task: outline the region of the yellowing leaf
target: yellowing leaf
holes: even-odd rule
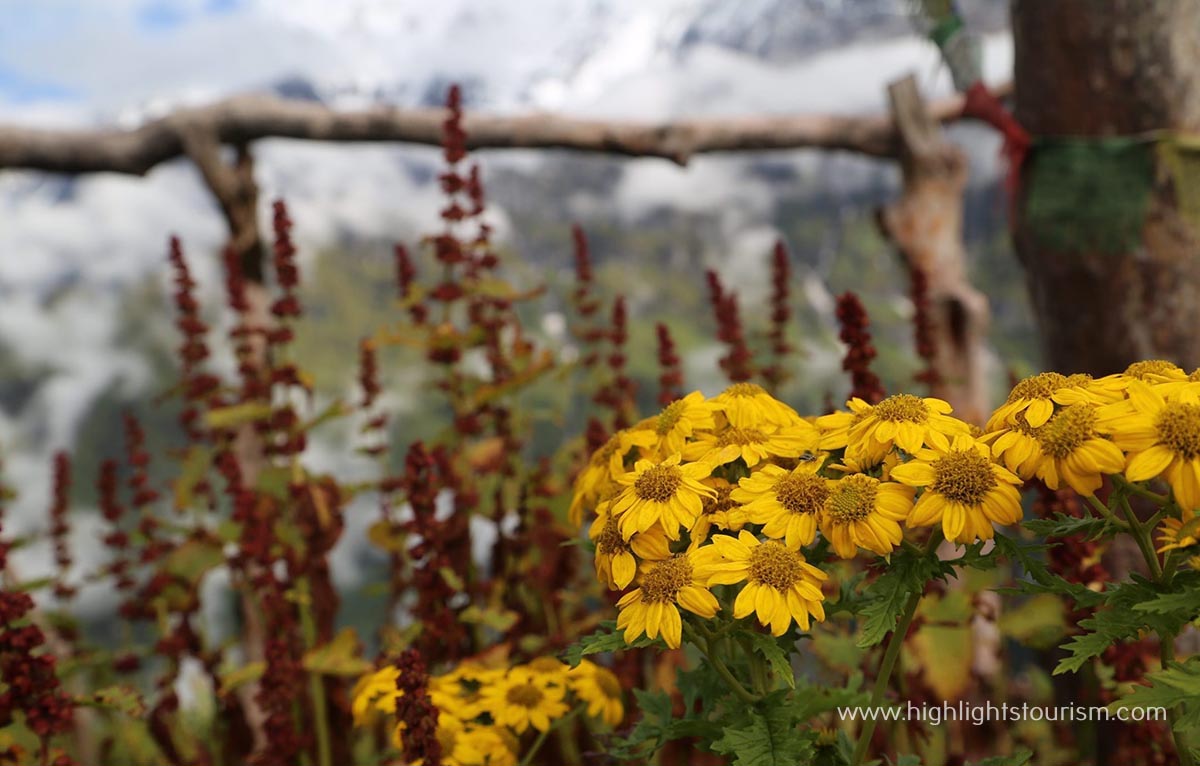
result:
[[[185,457],[177,480],[174,489],[174,506],[176,511],[182,511],[190,507],[194,498],[195,488],[203,479],[210,465],[212,458],[212,451],[207,447],[200,445],[190,447]]]
[[[347,627],[342,629],[330,642],[306,653],[303,659],[303,667],[310,672],[326,675],[353,677],[361,676],[372,668],[371,663],[359,656],[360,646],[357,636],[352,628]]]
[[[226,673],[221,674],[220,681],[219,695],[224,697],[244,685],[259,680],[265,672],[266,665],[265,661],[254,661]]]
[[[380,520],[375,522],[368,528],[367,537],[371,543],[382,550],[392,553],[403,553],[406,549],[406,536],[403,530],[385,520]]]
[[[266,419],[272,414],[272,408],[268,403],[253,402],[239,404],[207,411],[204,418],[206,426],[212,429],[227,429]]]

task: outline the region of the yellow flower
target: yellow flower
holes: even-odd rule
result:
[[[684,460],[709,462],[715,465],[721,465],[741,458],[747,467],[753,467],[762,461],[775,457],[796,458],[817,448],[819,435],[815,427],[803,420],[786,427],[738,427],[730,426],[718,432],[698,434],[696,440],[684,447],[682,454]]]
[[[647,422],[647,426],[653,430],[658,439],[657,450],[660,454],[667,455],[682,451],[686,442],[697,430],[717,428],[714,416],[715,406],[705,401],[704,397],[699,391],[695,391],[667,405],[658,416]]]
[[[566,691],[564,686],[547,683],[544,678],[528,669],[518,667],[511,670],[502,678],[482,690],[482,705],[497,725],[511,727],[517,734],[522,734],[532,726],[536,730],[544,732],[549,730],[553,720],[567,714],[568,707],[564,700]]]
[[[710,585],[746,582],[734,602],[734,617],[739,620],[755,612],[760,624],[769,627],[773,636],[780,636],[786,632],[793,620],[804,630],[810,629],[810,615],[820,622],[824,620],[822,583],[828,576],[807,562],[800,551],[775,540],[762,541],[744,529],[737,537],[722,535],[714,538],[713,545],[726,563],[710,578]]]
[[[1200,508],[1200,401],[1195,390],[1190,388],[1181,389],[1171,399],[1165,399],[1151,387],[1140,381],[1134,381],[1128,388],[1129,400],[1107,406],[1101,414],[1102,426],[1111,432],[1113,441],[1129,455],[1124,474],[1129,481],[1144,481],[1162,475],[1171,487],[1176,499],[1185,512]]]
[[[879,462],[894,445],[911,454],[925,446],[941,449],[948,448],[950,436],[970,433],[967,424],[947,415],[953,410],[947,402],[933,398],[921,398],[907,394],[898,394],[886,398],[873,407],[857,397],[849,401],[847,406],[864,417],[850,429],[847,456],[869,465]]]
[[[869,411],[871,405],[866,405],[867,409],[855,412],[837,411],[816,418],[815,425],[820,435],[819,446],[821,450],[829,451],[846,448],[851,428],[864,418],[865,413]]]
[[[993,524],[1014,524],[1023,517],[1018,487],[1022,482],[1021,478],[990,459],[988,446],[964,435],[954,440],[949,451],[942,453],[926,450],[917,453],[916,459],[892,469],[892,478],[913,487],[923,487],[924,491],[908,516],[907,523],[913,527],[930,526],[940,522],[946,538],[959,543],[969,543],[977,539],[993,539],[994,533]]]
[[[585,659],[580,665],[570,671],[568,678],[573,691],[587,705],[586,709],[587,715],[601,720],[611,727],[617,727],[624,718],[623,691],[617,677],[609,670]]]
[[[1037,438],[1042,453],[1035,470],[1035,475],[1043,480],[1050,489],[1058,489],[1063,481],[1081,495],[1092,495],[1103,483],[1102,474],[1119,473],[1124,467],[1124,458],[1118,445],[1102,436],[1099,426],[1099,410],[1096,405],[1085,402],[1070,405],[1062,409],[1037,431]]]
[[[1011,424],[1005,424],[998,429],[981,435],[978,439],[990,445],[993,457],[1002,461],[1007,468],[1025,480],[1032,479],[1043,456],[1041,446],[1037,438],[1038,429],[1030,427],[1023,412],[1017,414]]]
[[[681,455],[677,453],[658,464],[649,460],[639,460],[632,471],[618,477],[617,482],[625,488],[613,501],[612,511],[619,519],[622,536],[627,540],[636,533],[646,532],[657,523],[671,540],[679,540],[681,527],[690,529],[702,511],[702,497],[715,497],[715,491],[699,482],[711,474],[713,466],[707,463],[693,463],[680,466]]]
[[[528,671],[549,685],[563,685],[567,683],[567,674],[571,669],[569,665],[552,656],[540,656],[519,667]]]
[[[731,493],[731,498],[744,504],[744,509],[751,523],[763,525],[763,534],[771,538],[784,539],[789,547],[794,548],[812,543],[815,538],[819,517],[829,493],[828,480],[818,475],[820,461],[813,460],[801,463],[790,472],[776,465],[766,465],[762,470],[740,480],[738,488]]]
[[[706,478],[702,483],[714,489],[716,493],[715,498],[705,498],[702,512],[689,532],[690,540],[689,548],[696,548],[707,539],[714,525],[719,530],[738,531],[749,521],[741,504],[730,497],[734,487],[727,480],[717,477]]]
[[[470,725],[451,715],[439,713],[436,733],[442,752],[442,763],[448,766],[515,766],[516,760],[514,749],[517,743],[501,734],[495,727]],[[392,741],[397,750],[403,750],[403,737],[406,726],[404,722],[398,722],[393,730]]]
[[[631,644],[643,633],[652,639],[661,635],[669,648],[679,648],[681,644],[682,622],[678,605],[707,619],[715,616],[720,604],[706,586],[713,569],[696,557],[695,551],[675,556],[665,561],[645,565],[638,588],[625,595],[617,604],[620,610],[616,627],[624,632],[625,642]]]
[[[863,474],[852,474],[832,483],[822,510],[820,527],[823,535],[828,538],[838,556],[848,559],[855,556],[859,546],[881,555],[887,555],[901,542],[903,535],[899,523],[907,517],[912,507],[915,491],[910,487],[892,482],[884,482]]]
[[[396,709],[396,701],[402,693],[398,688],[399,669],[394,666],[387,666],[358,679],[352,691],[352,715],[355,726],[366,726],[380,713],[393,714]]]
[[[1191,512],[1185,512],[1184,519],[1166,518],[1162,523],[1159,530],[1160,553],[1171,550],[1188,548],[1197,545],[1200,540],[1200,522],[1195,514]]]
[[[1164,360],[1146,360],[1130,364],[1123,373],[1125,377],[1139,380],[1148,383],[1162,383],[1174,381],[1184,381],[1188,379],[1188,374],[1174,363]]]
[[[596,504],[617,489],[616,479],[625,473],[624,460],[627,453],[635,447],[648,448],[655,444],[656,436],[652,431],[620,431],[594,452],[575,481],[573,498],[568,514],[571,524],[577,527],[582,523],[584,513],[593,509]]]
[[[766,390],[756,384],[743,382],[734,384],[712,400],[711,404],[717,409],[722,410],[731,426],[738,428],[761,428],[765,426],[788,426],[796,424],[801,419],[795,410],[771,396]]]
[[[1030,428],[1037,428],[1047,422],[1054,413],[1055,404],[1066,405],[1086,401],[1098,401],[1096,396],[1090,389],[1094,383],[1090,375],[1082,374],[1066,376],[1056,372],[1046,372],[1027,377],[1014,386],[1005,403],[995,410],[986,425],[986,431],[994,431],[1017,424],[1019,415],[1024,415],[1026,423]]]
[[[635,534],[627,541],[621,533],[617,518],[608,511],[608,504],[602,504],[589,532],[589,537],[595,544],[594,566],[598,579],[611,590],[622,590],[632,582],[637,573],[637,557],[646,560],[662,560],[671,557],[668,541],[660,526],[656,525],[644,532]]]

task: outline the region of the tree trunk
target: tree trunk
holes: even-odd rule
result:
[[[1200,0],[1012,0],[1012,20],[1015,48],[1015,98],[1017,119],[1034,136],[1133,136],[1163,129],[1200,131]],[[1033,235],[1024,206],[1029,190],[1023,186],[1014,219],[1014,243],[1027,273],[1047,367],[1063,372],[1113,373],[1140,359],[1165,358],[1191,369],[1200,364],[1200,236],[1177,211],[1173,183],[1160,162],[1137,244],[1123,247],[1124,253],[1054,250]]]

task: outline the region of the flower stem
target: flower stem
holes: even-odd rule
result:
[[[1087,495],[1086,498],[1092,507],[1105,519],[1119,529],[1124,530],[1128,530],[1128,524],[1115,516],[1111,509],[1093,495]]]
[[[1130,505],[1127,498],[1124,494],[1119,494],[1118,501],[1128,521],[1129,531],[1135,540],[1144,557],[1154,579],[1162,583],[1164,573],[1158,557],[1154,549],[1146,528],[1139,522]]]
[[[1169,500],[1168,496],[1159,494],[1151,491],[1135,483],[1129,481],[1119,474],[1113,476],[1114,482],[1130,492],[1138,495],[1154,502],[1160,506],[1165,505]]]
[[[534,757],[543,745],[550,733],[559,729],[567,722],[573,719],[579,712],[581,708],[576,708],[555,722],[545,730],[541,731],[521,760],[518,766],[528,766],[532,762]]]
[[[319,766],[332,766],[332,754],[325,687],[321,675],[310,671],[308,681],[312,707],[314,730],[317,748],[317,762]],[[307,578],[299,577],[296,582],[302,633],[306,644],[309,649],[315,648],[317,643],[317,634],[312,612],[312,607]]]
[[[888,687],[903,644],[924,590],[923,586],[910,594],[904,606],[896,626],[892,633],[881,662],[872,691],[870,708],[878,708],[882,702]],[[850,761],[850,766],[861,766],[867,755],[877,723],[877,716],[865,719]],[[940,531],[935,530],[920,553],[922,557],[928,556],[935,551],[942,538]]]
[[[712,640],[708,635],[701,639],[691,625],[686,620],[683,624],[683,632],[688,638],[701,652],[726,683],[732,692],[746,703],[753,704],[760,701],[761,697],[747,690],[733,674],[714,649]]]

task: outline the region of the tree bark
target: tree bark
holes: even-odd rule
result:
[[[1012,21],[1015,49],[1015,110],[1017,119],[1034,136],[1132,136],[1162,129],[1200,131],[1200,0],[1012,0]],[[1123,254],[1052,251],[1035,239],[1017,205],[1014,218],[1014,244],[1026,270],[1047,366],[1062,372],[1114,373],[1141,359],[1166,358],[1190,370],[1200,364],[1200,236],[1178,213],[1171,180],[1160,168],[1153,188],[1139,244]]]

